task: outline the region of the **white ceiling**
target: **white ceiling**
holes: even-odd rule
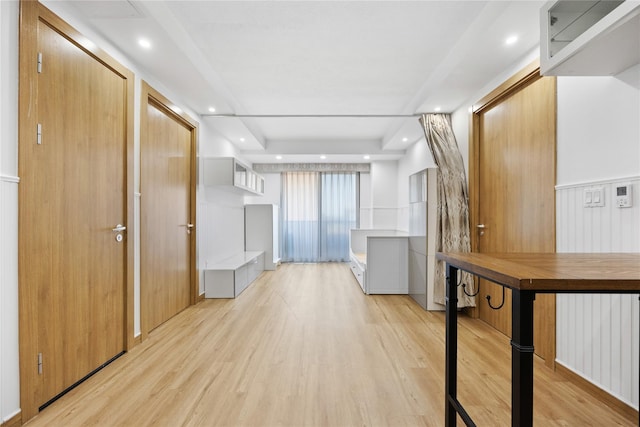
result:
[[[544,1],[138,1],[131,0],[89,1],[48,0],[43,2],[53,9],[61,8],[94,30],[116,47],[134,63],[180,96],[183,106],[202,114],[200,121],[210,123],[252,161],[275,162],[278,153],[288,162],[315,159],[320,154],[328,155],[327,161],[362,161],[362,155],[369,154],[372,159],[399,158],[406,147],[422,137],[417,117],[393,117],[433,111],[453,112],[494,77],[529,53],[539,42],[539,10]],[[217,114],[272,116],[310,115],[386,116],[382,117],[315,117],[221,118],[208,116],[210,107],[215,107]],[[151,41],[152,49],[144,50],[137,43],[141,36]],[[517,35],[519,40],[513,45],[505,44],[506,37]]]

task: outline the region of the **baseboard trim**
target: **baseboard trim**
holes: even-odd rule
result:
[[[556,372],[563,376],[573,383],[577,385],[632,422],[638,422],[639,411],[634,408],[586,379],[560,363],[556,361],[555,366]]]
[[[22,420],[21,411],[18,411],[17,413],[10,418],[1,423],[0,422],[0,427],[18,427],[22,426]]]

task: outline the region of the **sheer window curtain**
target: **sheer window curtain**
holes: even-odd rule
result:
[[[306,172],[284,172],[282,176],[281,204],[282,256],[283,262],[310,262],[349,261],[349,229],[357,227],[358,210],[357,205],[357,187],[358,177],[356,173]]]
[[[319,206],[318,202],[319,174],[311,172],[290,172],[282,174],[282,189],[281,194],[282,224],[282,262],[315,262],[319,255]]]
[[[334,261],[343,262],[349,260],[349,242],[350,230],[357,227],[357,189],[355,173],[321,173],[321,194],[320,198],[321,208],[320,235],[320,254],[319,261]]]

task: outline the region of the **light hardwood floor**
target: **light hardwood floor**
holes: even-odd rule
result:
[[[82,425],[139,426],[442,426],[444,422],[444,314],[425,312],[407,296],[365,296],[345,264],[300,265],[285,264],[275,272],[266,272],[235,300],[207,300],[185,310],[152,332],[149,338],[39,414],[27,426],[77,426]],[[510,426],[510,340],[478,320],[462,317],[460,321],[458,397],[479,426]],[[635,424],[544,366],[542,360],[535,360],[534,421],[535,426],[630,426]]]

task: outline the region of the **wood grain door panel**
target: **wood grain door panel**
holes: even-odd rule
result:
[[[141,278],[143,330],[147,333],[190,305],[192,298],[192,276],[191,241],[193,234],[188,233],[187,224],[193,223],[191,217],[191,187],[192,155],[195,127],[185,121],[156,99],[148,96],[142,102],[146,103],[143,114],[145,118],[141,138]]]
[[[112,228],[118,223],[126,223],[126,84],[122,78],[60,34],[42,20],[38,26],[38,47],[44,61],[37,85],[38,120],[42,127],[42,144],[32,143],[29,147],[21,146],[20,225],[20,244],[24,254],[30,254],[28,265],[22,258],[21,281],[37,288],[37,301],[33,302],[37,311],[37,351],[42,354],[42,373],[38,380],[37,403],[43,404],[124,350],[125,243],[116,241]]]
[[[476,214],[472,216],[476,224],[484,224],[484,228],[475,228],[475,249],[480,252],[555,252],[555,146],[556,136],[555,123],[556,117],[555,78],[535,78],[477,112],[474,121],[478,138],[476,142],[477,182],[471,187],[476,189]],[[538,354],[552,363],[555,356],[555,295],[537,295],[535,304],[534,345]],[[504,306],[499,310],[494,310],[487,304],[486,295],[490,296],[492,306],[497,306],[502,302],[504,288],[481,279],[478,307],[479,317],[507,335],[511,335],[511,292],[507,289],[504,295]]]

